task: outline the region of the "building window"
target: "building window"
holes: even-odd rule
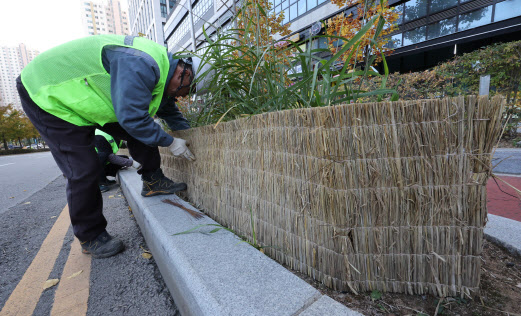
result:
[[[427,0],[412,0],[410,1],[405,3],[405,8],[404,21],[406,22],[414,20],[422,17],[426,15],[427,13]]]
[[[401,34],[396,34],[391,37],[389,42],[384,46],[388,48],[394,49],[398,48],[402,46],[402,34],[400,33]]]
[[[169,0],[169,8],[172,9],[173,9],[173,8],[175,5],[176,1],[174,0]]]
[[[296,18],[297,18],[298,14],[297,5],[297,3],[295,3],[291,5],[289,11],[289,19],[292,20]]]
[[[518,16],[521,16],[521,0],[508,0],[496,4],[494,19],[495,22],[504,20]]]
[[[405,46],[418,43],[424,41],[425,41],[425,34],[426,28],[427,27],[424,26],[420,27],[404,33],[403,44]]]
[[[308,11],[312,9],[317,6],[317,0],[307,0],[307,9]]]
[[[398,5],[390,8],[399,15],[397,20],[396,23],[398,24],[402,24],[403,22],[404,16],[403,12],[404,8],[404,4],[402,4]]]
[[[460,15],[459,22],[458,30],[461,31],[481,26],[492,22],[492,6],[488,6],[471,12]]]
[[[430,14],[444,10],[457,5],[458,4],[458,0],[431,0],[430,9]]]
[[[456,32],[456,17],[453,17],[453,18],[442,20],[438,22],[428,25],[427,39],[431,39],[451,34],[455,32]]]

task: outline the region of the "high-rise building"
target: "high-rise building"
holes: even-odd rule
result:
[[[80,0],[82,8],[82,20],[86,36],[87,35],[108,34],[130,35],[127,11],[122,8],[120,0],[108,0],[90,1]]]
[[[6,46],[0,47],[0,106],[5,106],[9,104],[12,104],[17,107],[21,107],[21,104],[16,87],[16,79],[20,74],[23,68],[35,57],[39,54],[39,50],[28,49],[25,44],[21,43],[16,47],[8,47]]]
[[[144,36],[160,44],[165,45],[164,34],[164,27],[167,18],[173,11],[177,5],[177,0],[129,0],[130,30],[132,35],[139,36]]]

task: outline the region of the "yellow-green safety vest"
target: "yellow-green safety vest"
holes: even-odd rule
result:
[[[152,93],[152,100],[149,106],[149,113],[152,117],[158,110],[163,94],[170,65],[167,52],[165,47],[145,38],[119,35],[94,35],[65,43],[42,53],[36,57],[22,70],[21,79],[32,100],[43,110],[77,126],[102,125],[118,121],[117,120],[111,98],[110,76],[102,65],[102,51],[105,46],[116,46],[129,47],[145,52],[155,60],[159,68],[160,78]]]

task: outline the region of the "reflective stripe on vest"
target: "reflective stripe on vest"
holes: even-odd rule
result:
[[[105,70],[102,63],[102,52],[105,45],[135,48],[151,56],[157,64],[160,72],[160,78],[152,93],[152,100],[149,106],[149,113],[152,117],[158,110],[163,94],[170,65],[165,47],[145,38],[119,35],[95,35],[66,43],[41,53],[22,70],[21,79],[31,98],[38,106],[47,112],[75,125],[84,126],[97,124],[102,125],[117,121],[111,98],[110,83],[110,76]]]

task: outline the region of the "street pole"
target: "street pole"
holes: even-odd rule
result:
[[[195,29],[194,23],[192,9],[192,0],[187,0],[188,4],[189,15],[191,30],[192,46],[194,54],[196,51],[196,45],[195,34],[194,27]]]

